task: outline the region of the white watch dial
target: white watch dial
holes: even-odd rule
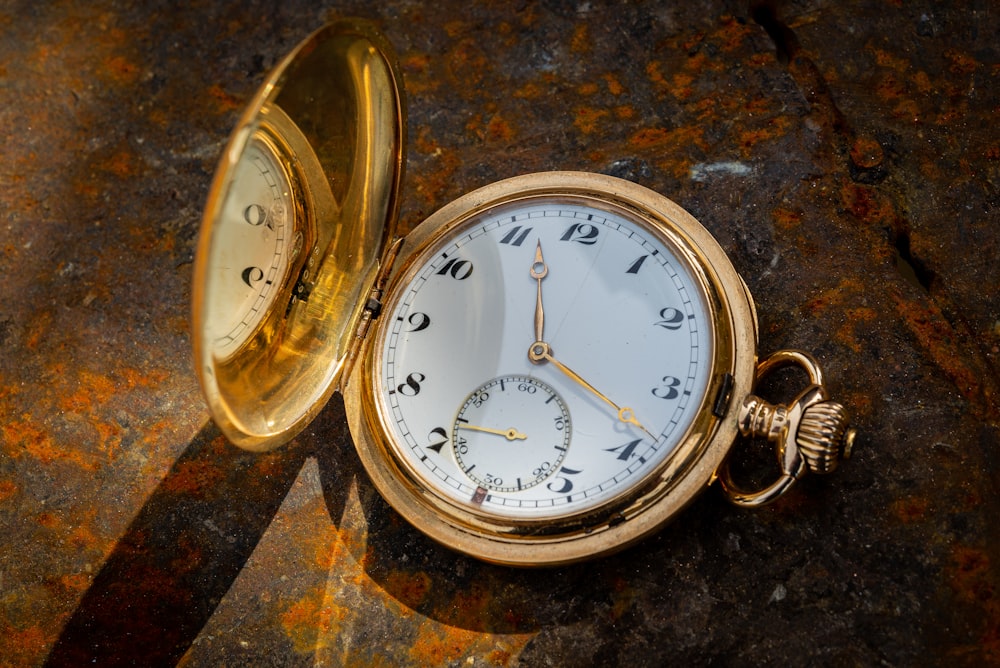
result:
[[[682,251],[652,226],[622,209],[574,197],[534,197],[503,205],[466,221],[415,259],[387,303],[376,355],[376,397],[397,458],[426,488],[471,512],[518,520],[544,520],[591,510],[632,490],[669,457],[695,419],[709,384],[713,341],[709,310],[702,288]],[[482,391],[495,392],[503,416],[495,420],[469,401]],[[566,443],[556,446],[551,432],[536,441],[533,431],[571,417]],[[528,434],[524,441],[461,429],[462,420],[487,422],[479,426]],[[515,377],[538,389],[533,397],[518,395]]]

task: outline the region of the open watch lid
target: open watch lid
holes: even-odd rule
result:
[[[194,264],[192,335],[196,369],[214,421],[232,442],[249,450],[266,451],[291,439],[315,417],[341,382],[355,331],[376,278],[387,242],[395,233],[405,150],[405,109],[398,66],[388,42],[369,24],[353,20],[329,24],[308,37],[275,67],[243,113],[220,160],[206,203]]]

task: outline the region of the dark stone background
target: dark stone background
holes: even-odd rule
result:
[[[740,2],[411,2],[73,3],[8,0],[0,10],[0,277],[0,664],[15,665],[98,663],[213,665],[979,665],[1000,662],[997,501],[1000,327],[999,9],[987,0],[953,3],[903,0]],[[654,188],[686,207],[718,237],[756,296],[764,352],[790,346],[814,351],[860,430],[855,456],[831,477],[809,477],[776,505],[760,511],[737,510],[712,489],[662,532],[626,553],[572,568],[528,572],[484,565],[431,544],[386,507],[358,467],[338,398],[289,448],[262,457],[226,445],[207,415],[191,366],[188,321],[191,265],[201,210],[217,157],[240,110],[271,65],[302,38],[334,15],[364,15],[379,24],[399,52],[409,99],[409,154],[401,217],[407,229],[452,198],[499,178],[537,170],[578,169],[616,174]]]

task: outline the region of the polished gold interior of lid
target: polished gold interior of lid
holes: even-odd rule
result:
[[[335,389],[386,240],[393,234],[402,169],[405,117],[394,58],[387,43],[367,24],[355,21],[332,24],[311,35],[276,67],[240,120],[223,155],[208,198],[195,263],[193,287],[193,338],[197,368],[214,420],[233,442],[248,449],[265,450],[289,440],[315,416]]]

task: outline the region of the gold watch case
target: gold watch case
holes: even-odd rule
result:
[[[804,365],[813,383],[789,406],[772,406],[751,394],[758,374],[756,313],[747,288],[719,244],[699,222],[674,202],[641,186],[603,175],[577,172],[534,173],[494,183],[457,199],[430,216],[401,241],[395,235],[405,151],[406,115],[399,71],[389,43],[368,23],[351,20],[327,25],[307,38],[275,68],[241,117],[221,159],[206,205],[195,263],[192,304],[194,361],[211,414],[225,435],[239,447],[262,452],[289,441],[311,421],[338,388],[343,393],[349,425],[359,455],[375,486],[389,503],[418,529],[449,547],[491,562],[522,566],[541,566],[574,562],[625,547],[655,531],[721,475],[731,499],[745,505],[758,505],[776,498],[807,470],[830,470],[849,453],[853,435],[840,406],[827,401],[818,368],[806,354],[787,353],[768,365]],[[586,512],[531,521],[503,519],[458,506],[426,487],[395,452],[374,389],[379,346],[386,334],[378,313],[424,258],[471,218],[502,205],[538,197],[563,198],[622,213],[658,235],[690,267],[707,302],[714,328],[709,384],[694,421],[668,458],[624,493]],[[211,338],[213,273],[218,271],[219,229],[233,223],[223,216],[228,197],[236,197],[235,171],[251,143],[271,151],[283,170],[293,205],[286,249],[288,267],[255,330],[235,349],[221,349]],[[762,492],[741,492],[728,474],[725,457],[739,434],[764,437],[776,442],[782,479]],[[799,422],[809,423],[812,447],[799,442]]]
[[[624,493],[586,512],[530,521],[496,517],[454,503],[421,484],[419,476],[397,455],[384,424],[386,418],[373,389],[387,327],[379,327],[365,339],[356,371],[344,395],[351,432],[364,466],[381,494],[412,524],[433,538],[453,548],[495,563],[524,566],[554,565],[578,561],[623,548],[657,530],[712,482],[739,429],[731,398],[750,394],[756,362],[756,315],[747,289],[716,240],[688,213],[668,199],[641,186],[599,174],[575,172],[545,172],[514,177],[480,188],[446,205],[411,231],[395,264],[386,292],[391,295],[395,286],[407,283],[421,260],[436,253],[467,221],[483,217],[492,209],[518,201],[559,199],[612,211],[636,219],[660,237],[692,271],[709,306],[714,342],[709,371],[710,386],[697,410],[696,419],[667,459]]]

